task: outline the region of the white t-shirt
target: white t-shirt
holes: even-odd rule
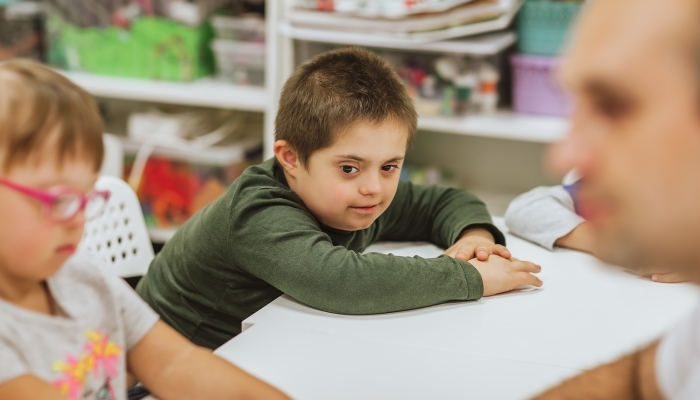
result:
[[[87,255],[75,255],[69,259],[55,275],[48,279],[48,286],[54,298],[57,316],[50,316],[30,311],[0,300],[0,384],[26,374],[32,374],[54,385],[70,400],[122,400],[126,398],[126,355],[157,322],[158,317],[122,279],[101,273],[99,266],[100,260]]]
[[[695,400],[700,399],[700,305],[682,322],[663,337],[657,350],[656,359],[656,374],[658,383],[662,393],[667,399],[678,400]]]
[[[563,185],[548,187],[539,187],[521,195],[514,199],[509,206],[504,216],[505,222],[510,232],[550,250],[554,248],[556,240],[568,234],[586,220],[580,216],[576,214],[573,198]]]

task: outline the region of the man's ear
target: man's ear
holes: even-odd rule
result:
[[[284,140],[277,140],[274,144],[273,148],[275,156],[284,169],[286,173],[295,178],[296,178],[297,172],[301,167],[299,160],[296,154],[293,149],[289,146],[288,142]]]

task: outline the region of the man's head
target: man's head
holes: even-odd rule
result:
[[[576,168],[583,177],[580,195],[584,216],[592,221],[596,234],[596,254],[604,260],[632,269],[659,269],[671,268],[686,272],[690,278],[700,283],[700,256],[695,249],[700,233],[700,44],[700,1],[693,0],[592,0],[585,11],[561,74],[564,83],[575,96],[576,105],[571,132],[563,142],[555,146],[551,155],[551,165],[560,172]]]
[[[321,223],[332,228],[350,231],[368,228],[391,203],[397,188],[400,168],[407,149],[416,131],[417,117],[413,104],[400,80],[390,65],[380,57],[360,48],[344,48],[320,55],[299,67],[286,83],[282,92],[276,122],[275,154],[284,171],[290,186],[300,197],[308,208]]]
[[[54,197],[53,209],[38,198],[13,188],[12,184],[39,191],[57,193],[54,189],[61,187],[86,193],[92,189],[102,162],[103,155],[102,122],[95,102],[88,94],[57,73],[39,64],[27,61],[10,61],[0,64],[0,177],[4,182],[0,189],[0,281],[13,283],[18,279],[42,280],[54,273],[73,252],[81,239],[85,219],[82,213],[68,221],[56,222],[47,217],[47,209],[59,210],[67,197]]]

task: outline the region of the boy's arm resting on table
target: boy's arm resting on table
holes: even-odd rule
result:
[[[67,400],[68,398],[61,395],[58,389],[49,383],[34,375],[26,374],[0,384],[0,400]]]
[[[377,221],[380,229],[379,240],[396,241],[428,241],[439,247],[446,249],[454,245],[466,230],[480,228],[486,230],[492,235],[495,244],[505,245],[505,236],[493,225],[490,213],[482,201],[472,194],[463,189],[448,188],[431,185],[415,185],[409,182],[400,182],[396,195],[391,205]]]
[[[663,400],[664,398],[659,388],[655,371],[655,360],[658,342],[645,348],[611,363],[596,368],[564,382],[560,385],[536,397],[536,400],[574,399],[591,400],[615,399],[620,400]]]
[[[163,322],[159,321],[127,355],[129,369],[157,398],[170,399],[289,399],[286,395],[273,387],[224,360],[205,349],[195,346]]]
[[[245,218],[245,222],[230,226],[228,247],[232,249],[230,262],[304,304],[324,311],[343,314],[373,314],[399,311],[430,306],[454,300],[474,300],[482,297],[484,289],[481,275],[473,264],[445,256],[432,259],[372,253],[362,254],[334,244],[329,235],[323,232],[317,222],[302,205],[290,200],[270,198],[251,207],[238,210]],[[460,227],[455,229],[455,238],[459,233]]]
[[[576,214],[571,196],[563,186],[555,186],[553,187],[539,187],[519,196],[510,203],[505,215],[505,222],[511,232],[548,249],[552,250],[557,241],[571,234],[586,220]],[[563,241],[568,244],[560,243],[556,244],[589,252],[575,238],[569,237]],[[587,232],[579,231],[575,236],[585,235]]]

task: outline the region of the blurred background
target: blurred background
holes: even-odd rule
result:
[[[547,145],[565,135],[570,102],[556,82],[555,72],[565,46],[569,30],[584,1],[543,0],[46,0],[40,1],[0,0],[0,61],[18,57],[37,59],[54,67],[96,97],[106,124],[107,157],[102,173],[122,177],[137,190],[153,243],[163,243],[194,213],[221,195],[246,167],[272,156],[274,123],[279,91],[296,66],[319,53],[341,46],[360,45],[380,54],[392,62],[414,100],[420,116],[419,132],[402,171],[402,179],[468,188],[485,200],[495,215],[501,215],[513,197],[536,186],[560,183],[545,174],[542,159]]]

